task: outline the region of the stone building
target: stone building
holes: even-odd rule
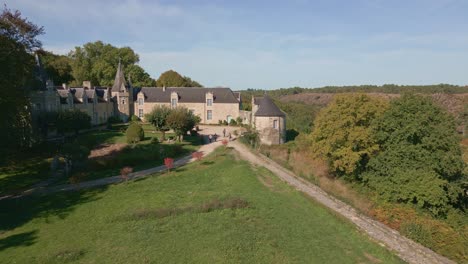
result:
[[[256,129],[259,134],[260,140],[262,144],[270,145],[275,144],[282,144],[285,142],[286,134],[286,120],[285,115],[274,103],[269,96],[265,95],[264,97],[252,97],[252,109],[251,122],[252,126]]]
[[[200,117],[202,124],[218,124],[220,120],[230,122],[231,119],[235,120],[239,117],[240,99],[240,94],[232,92],[230,88],[212,88],[190,87],[144,87],[136,91],[136,95],[135,112],[139,118],[144,119],[144,115],[148,113],[155,107],[164,105],[171,108],[180,107],[184,107],[190,110],[196,115]]]
[[[201,118],[201,124],[217,124],[221,121],[243,120],[243,124],[251,125],[259,132],[261,143],[266,144],[282,144],[285,140],[285,116],[268,96],[252,98],[252,111],[240,111],[241,101],[241,92],[234,92],[229,88],[177,87],[145,87],[141,88],[133,87],[130,80],[126,80],[122,66],[119,61],[113,86],[109,87],[93,86],[90,81],[84,81],[82,87],[69,87],[65,83],[61,86],[54,86],[53,82],[47,79],[39,58],[36,56],[39,83],[44,84],[38,89],[34,90],[31,94],[32,115],[33,119],[41,113],[46,112],[77,109],[86,113],[91,117],[92,125],[98,125],[105,124],[110,116],[119,117],[122,121],[127,122],[131,116],[135,115],[144,120],[145,115],[157,107],[164,105],[171,108],[185,107]]]

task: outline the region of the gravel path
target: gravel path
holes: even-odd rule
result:
[[[242,158],[256,165],[262,166],[268,169],[284,181],[298,190],[303,192],[322,204],[345,217],[355,224],[357,227],[379,243],[397,254],[400,258],[409,263],[421,264],[444,263],[456,263],[401,235],[395,230],[358,212],[352,207],[329,195],[320,188],[294,175],[291,171],[287,170],[273,161],[262,155],[255,155],[245,146],[238,142],[234,141],[228,145],[237,150]]]

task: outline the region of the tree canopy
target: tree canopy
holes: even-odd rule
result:
[[[156,84],[159,88],[164,86],[169,87],[203,87],[202,85],[197,82],[192,80],[189,77],[180,75],[178,72],[172,70],[168,70],[160,75],[160,77],[156,80]]]
[[[463,175],[464,163],[462,159],[458,136],[455,129],[455,123],[454,118],[438,107],[428,98],[408,94],[391,102],[391,107],[375,121],[375,137],[381,149],[379,154],[371,158],[368,164],[368,170],[363,177],[369,186],[379,192],[385,199],[405,203],[414,203],[429,210],[435,214],[441,214],[447,210],[447,205],[457,203],[462,192],[460,185]]]
[[[9,153],[13,149],[23,146],[29,146],[30,142],[30,121],[28,96],[26,87],[32,87],[36,85],[34,78],[34,59],[32,52],[41,47],[41,42],[36,38],[44,32],[43,28],[36,25],[21,16],[20,11],[12,11],[5,7],[0,14],[0,120],[1,134],[0,153]]]
[[[171,110],[170,114],[167,117],[167,125],[172,129],[173,129],[176,134],[179,138],[179,142],[181,140],[181,136],[185,135],[189,131],[193,129],[196,124],[200,121],[199,117],[195,116],[191,111],[184,107],[178,107]]]
[[[71,64],[72,70],[72,74],[75,79],[73,83],[75,85],[81,85],[83,81],[87,80],[91,81],[94,85],[109,86],[113,84],[118,63],[120,59],[126,73],[126,77],[130,76],[133,83],[143,86],[150,86],[154,84],[154,80],[139,66],[135,64],[139,62],[139,56],[129,47],[118,48],[110,44],[103,43],[102,41],[97,41],[84,44],[82,47],[75,47],[75,49],[69,53],[69,56],[72,60]]]
[[[164,142],[165,138],[165,132],[169,130],[170,128],[167,123],[167,118],[171,112],[171,110],[169,107],[162,105],[164,106],[157,106],[153,108],[151,112],[145,115],[145,120],[150,123],[154,126],[156,130],[162,132],[162,139]]]
[[[315,121],[315,126],[311,135],[313,152],[317,155],[328,160],[332,169],[337,173],[350,175],[355,174],[363,170],[368,159],[379,150],[379,145],[373,135],[372,125],[372,121],[381,116],[388,106],[387,102],[378,98],[370,97],[364,94],[354,94],[350,95],[337,95],[330,104],[319,113]]]
[[[57,55],[51,52],[43,50],[40,50],[37,52],[41,59],[45,70],[49,78],[54,81],[55,84],[60,85],[63,83],[67,84],[73,82],[74,78],[72,74],[71,60],[68,56],[62,55]]]

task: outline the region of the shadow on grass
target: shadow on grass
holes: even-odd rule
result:
[[[29,246],[35,243],[37,238],[37,230],[33,230],[35,231],[26,232],[9,236],[0,240],[0,251],[13,247],[25,246]]]
[[[70,191],[40,196],[36,195],[32,195],[16,198],[0,200],[0,233],[14,229],[22,226],[33,220],[40,218],[47,222],[51,222],[57,219],[64,219],[78,207],[83,204],[95,201],[100,199],[99,194],[105,191],[108,187],[101,187],[87,190],[85,191]],[[3,241],[2,247],[11,247],[10,242],[14,244],[16,240],[10,238],[10,240]],[[33,234],[30,234],[31,239]],[[28,239],[32,242],[34,240]]]

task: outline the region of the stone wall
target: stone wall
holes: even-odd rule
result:
[[[260,140],[262,144],[270,145],[275,144],[283,144],[285,141],[285,117],[275,117],[253,116],[254,120],[253,120],[255,128],[259,133]],[[277,128],[273,128],[275,120],[277,123]]]

